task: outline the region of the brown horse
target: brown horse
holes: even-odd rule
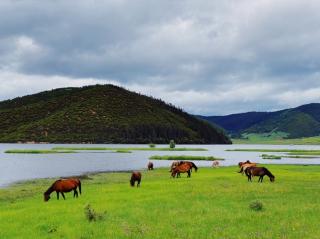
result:
[[[136,180],[137,182],[137,187],[140,187],[141,178],[142,176],[140,172],[132,172],[131,178],[130,180],[130,184],[133,188],[135,185]]]
[[[194,168],[197,173],[197,170],[198,168],[193,162],[189,161],[174,161],[171,166],[171,170],[170,171],[171,173],[173,169],[177,166],[184,164],[188,164],[191,168],[191,172],[192,172],[192,168]]]
[[[153,167],[153,163],[151,162],[149,162],[147,166],[148,168],[148,170],[153,170],[154,168]]]
[[[271,182],[273,182],[275,181],[275,177],[267,168],[263,167],[249,167],[245,169],[245,173],[248,178],[248,181],[252,181],[252,176],[259,176],[259,178],[258,182],[261,182],[262,184],[263,178],[266,174],[270,179]]]
[[[181,165],[182,164],[187,164],[191,167],[191,171],[192,173],[192,168],[196,169],[195,170],[196,173],[198,168],[193,162],[189,161],[180,161],[183,162],[179,164]]]
[[[245,163],[241,165],[241,168],[239,172],[237,173],[240,173],[244,174],[244,173],[246,169],[246,168],[251,167],[256,167],[257,165],[257,163],[253,163],[249,162],[251,163]]]
[[[57,195],[57,199],[59,200],[59,193],[61,193],[63,198],[64,198],[65,201],[65,197],[64,193],[67,192],[74,191],[74,197],[78,197],[77,187],[78,188],[81,195],[81,183],[79,179],[73,178],[69,178],[71,179],[61,179],[54,182],[48,189],[44,194],[44,201],[48,201],[50,198],[50,194],[54,191],[56,191]]]
[[[183,163],[183,161],[174,161],[173,163],[172,161],[171,167],[169,172],[172,172],[175,167]]]
[[[186,177],[191,177],[191,168],[193,167],[189,165],[191,164],[184,163],[182,164],[181,164],[173,168],[172,171],[171,175],[174,179],[177,174],[177,178],[180,177],[180,173],[186,173],[189,175]]]

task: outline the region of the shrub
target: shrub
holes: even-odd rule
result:
[[[175,148],[175,144],[174,140],[170,140],[169,144],[170,148],[173,148],[171,149]]]
[[[87,204],[84,209],[85,213],[85,215],[88,221],[90,222],[98,220],[102,220],[104,217],[106,213],[107,212],[102,213],[98,213],[92,208],[90,204]]]
[[[249,204],[249,208],[256,211],[261,211],[263,208],[263,203],[260,201],[254,201]]]
[[[149,145],[150,148],[155,148],[157,146],[155,144],[151,143]]]

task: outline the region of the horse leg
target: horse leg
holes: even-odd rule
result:
[[[264,176],[261,176],[261,183],[262,183]]]
[[[186,173],[188,173],[188,177],[191,177],[191,173],[190,170]]]
[[[56,192],[57,196],[57,200],[59,200],[59,192],[58,191]]]
[[[65,196],[63,192],[61,192],[62,195],[64,200],[65,200]]]
[[[137,187],[140,187],[140,184],[141,180],[138,180]]]
[[[74,196],[72,197],[77,197],[78,199],[78,193],[76,189],[74,189]]]

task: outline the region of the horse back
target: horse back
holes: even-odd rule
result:
[[[53,186],[55,191],[64,192],[68,192],[77,188],[80,183],[80,180],[78,179],[60,179],[55,182]]]

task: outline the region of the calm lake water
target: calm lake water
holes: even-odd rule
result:
[[[60,146],[67,147],[82,147],[83,145],[71,144],[0,144],[0,188],[18,181],[31,179],[51,177],[61,177],[65,176],[78,175],[91,172],[136,170],[146,168],[149,157],[153,155],[196,155],[213,156],[225,158],[225,161],[219,161],[222,166],[236,165],[240,161],[248,160],[266,164],[320,164],[320,158],[310,159],[303,159],[283,158],[280,160],[264,160],[259,157],[262,154],[258,152],[240,152],[224,151],[227,149],[245,148],[286,149],[315,149],[320,150],[320,146],[302,145],[179,145],[176,147],[184,147],[205,148],[209,151],[184,151],[180,152],[160,151],[132,151],[132,153],[116,153],[105,151],[81,151],[78,153],[56,154],[7,154],[3,151],[10,149],[49,149]],[[103,145],[85,145],[87,147],[148,147],[148,145]],[[159,161],[153,160],[155,167],[169,167],[173,161]],[[200,166],[211,166],[212,162],[208,161],[193,161]],[[167,145],[157,145],[157,147],[167,147]],[[282,153],[269,153],[275,155],[282,155]]]

